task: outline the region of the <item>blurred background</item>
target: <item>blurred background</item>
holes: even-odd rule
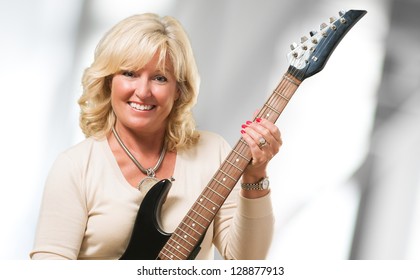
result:
[[[276,218],[276,233],[268,259],[311,259],[326,260],[359,259],[420,259],[420,42],[420,0],[211,0],[118,0],[16,0],[12,1],[0,0],[0,15],[1,143],[1,161],[0,216],[2,223],[0,234],[0,259],[27,259],[32,246],[44,182],[53,161],[59,153],[83,139],[78,123],[79,108],[76,102],[82,91],[80,81],[83,69],[91,63],[95,46],[104,33],[117,22],[135,13],[151,12],[177,17],[188,32],[196,57],[202,80],[198,104],[194,111],[199,128],[218,132],[233,146],[239,138],[241,124],[252,118],[254,111],[260,108],[277,85],[288,66],[287,55],[290,43],[297,42],[332,16],[338,17],[339,10],[361,9],[369,11],[342,40],[322,72],[302,83],[277,123],[282,133],[284,145],[269,167]]]

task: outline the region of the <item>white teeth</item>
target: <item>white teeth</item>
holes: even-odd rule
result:
[[[148,111],[150,110],[155,106],[151,105],[146,105],[134,103],[130,102],[129,104],[132,108],[143,111]]]

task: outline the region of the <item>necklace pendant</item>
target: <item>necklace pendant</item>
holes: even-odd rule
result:
[[[139,182],[137,188],[143,195],[146,195],[149,190],[158,182],[158,179],[155,177],[148,176],[144,178]]]
[[[147,170],[146,168],[146,175],[149,177],[155,178],[156,177],[155,172],[156,171],[152,168],[148,168]]]

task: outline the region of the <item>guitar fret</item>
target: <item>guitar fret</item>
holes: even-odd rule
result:
[[[241,137],[240,140],[241,143],[244,144],[248,146],[247,142]]]
[[[166,255],[163,251],[165,248],[166,247],[163,247],[159,254],[159,255],[163,255],[164,256],[168,259],[170,259],[170,257]],[[162,259],[161,257],[160,259]]]
[[[193,224],[195,224],[195,223],[202,227],[204,229],[206,229],[206,227],[191,217],[187,214],[186,216],[191,220],[193,221]]]
[[[178,242],[174,239],[170,239],[169,241],[171,241],[176,244],[178,249],[181,247],[186,251],[187,251],[187,252],[191,250],[188,249],[180,243]],[[172,244],[171,246],[173,246]],[[169,245],[169,242],[168,243]]]
[[[177,238],[182,238],[180,239],[186,242],[191,245],[191,247],[195,248],[194,247],[194,244],[193,244],[186,239],[187,237],[179,235],[179,234],[175,232],[172,234],[176,234],[175,235],[179,237]],[[180,229],[179,226],[178,229]]]
[[[274,93],[279,96],[283,99],[287,101],[288,102],[291,100],[279,92],[276,90],[278,89],[274,90]]]
[[[212,211],[209,209],[204,205],[198,202],[196,203],[199,204],[203,208],[209,212],[214,215],[215,213],[216,212],[212,212],[216,210],[216,207],[213,206],[213,211]]]
[[[219,171],[224,174],[224,175],[228,177],[233,181],[236,183],[238,180],[231,176],[227,173],[222,170]]]
[[[178,252],[184,256],[184,257],[188,258],[188,256],[182,252],[172,245],[173,244],[168,243],[169,246],[173,248],[176,252]],[[166,247],[165,249],[168,251],[169,251]]]
[[[220,185],[224,187],[229,191],[232,189],[230,188],[215,178],[212,179],[215,181]]]
[[[190,210],[192,211],[203,219],[210,223],[212,221],[208,220],[209,219],[204,216],[200,214],[200,213],[193,209]]]
[[[175,232],[172,233],[177,236],[179,236],[177,237],[184,241],[190,245],[194,248],[194,245],[191,243],[185,238],[181,236]],[[180,229],[179,226],[178,229]]]
[[[201,233],[195,229],[194,228],[183,221],[182,220],[182,224],[183,224],[189,228],[197,233],[197,234],[201,235],[203,233]]]
[[[283,78],[293,84],[297,86],[301,85],[299,84],[287,76],[285,75],[283,75]]]
[[[198,239],[196,238],[191,234],[186,231],[187,230],[181,227],[183,226],[179,226],[178,229],[184,233],[184,239],[187,239],[189,237],[195,241],[198,241]]]
[[[219,204],[213,201],[209,198],[203,194],[202,196],[207,200],[214,204],[215,205],[219,207]],[[203,199],[201,197],[199,201],[202,202]]]
[[[244,172],[244,170],[242,170],[242,169],[238,167],[233,163],[228,160],[225,161],[237,169],[241,172]]]
[[[269,108],[269,109],[273,111],[279,115],[280,115],[280,112],[278,111],[270,105],[269,104],[265,104],[265,106]]]
[[[198,232],[200,234],[198,231],[192,232],[190,231],[188,227],[187,227],[181,222],[179,226],[178,225],[178,229],[184,233],[185,233],[183,237],[186,239],[188,239],[188,237],[193,238],[191,239],[197,240],[195,234]],[[180,233],[181,235],[181,232]]]
[[[173,259],[174,255],[172,254],[169,256],[165,254],[165,253],[161,251],[160,253],[165,256],[167,257],[165,258],[172,259]],[[176,258],[180,260],[182,259],[180,258],[179,257],[175,255]],[[163,249],[166,249],[167,250],[164,246]]]
[[[214,190],[208,187],[206,188],[208,189],[222,198],[224,199],[227,197],[225,197]]]
[[[233,150],[233,152],[241,157],[248,162],[252,159],[249,159],[240,153],[235,150]]]

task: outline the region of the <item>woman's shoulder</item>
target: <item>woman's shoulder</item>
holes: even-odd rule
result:
[[[219,158],[223,158],[230,150],[230,146],[226,140],[220,135],[214,132],[200,130],[198,132],[200,136],[198,142],[192,147],[186,151],[184,151],[184,154],[188,154],[192,157],[208,158],[207,159],[215,157]]]
[[[215,132],[204,130],[198,130],[199,136],[200,134],[200,139],[204,137],[204,138],[209,139],[223,139],[223,137],[219,134]]]
[[[58,156],[57,160],[63,159],[68,160],[75,162],[81,163],[91,160],[92,156],[98,154],[96,151],[102,148],[106,141],[106,139],[96,139],[89,137],[77,143],[61,152]]]
[[[98,140],[92,137],[90,137],[84,139],[63,151],[63,154],[71,155],[80,154],[86,154],[87,151],[91,150],[95,147],[101,145],[104,140]]]
[[[198,132],[200,136],[199,140],[197,144],[199,146],[211,147],[213,149],[216,147],[222,147],[224,148],[229,145],[227,142],[220,134],[210,131],[199,130]]]

